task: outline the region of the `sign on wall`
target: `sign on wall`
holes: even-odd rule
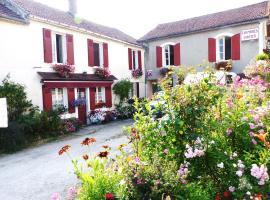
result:
[[[0,98],[0,128],[7,128],[8,126],[8,118],[7,107],[7,103],[6,98]]]
[[[242,41],[255,40],[259,38],[259,28],[255,28],[253,29],[243,30],[241,33],[241,39]]]

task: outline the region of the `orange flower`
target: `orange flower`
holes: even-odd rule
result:
[[[86,145],[87,146],[92,144],[96,142],[96,139],[94,138],[85,138],[81,143],[82,145]]]
[[[86,153],[84,156],[83,154],[83,159],[86,160],[90,159],[89,158],[89,157]]]
[[[58,153],[60,155],[61,155],[66,152],[72,147],[68,145],[66,145],[60,149]]]
[[[255,134],[255,138],[256,137],[261,141],[265,143],[266,142],[266,138],[267,134]]]
[[[105,152],[100,152],[96,155],[99,156],[101,158],[108,158],[106,157],[110,154],[109,153],[108,151],[103,151]]]
[[[262,200],[262,196],[263,198],[262,194],[255,194],[254,196],[255,200]]]
[[[239,92],[239,93],[236,94],[237,99],[239,99],[243,98],[243,94]]]

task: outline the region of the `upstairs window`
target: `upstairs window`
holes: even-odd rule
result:
[[[232,44],[231,39],[231,37],[227,36],[222,37],[218,38],[217,46],[217,50],[218,60],[230,60],[231,58],[232,47],[231,42]]]
[[[106,102],[105,97],[105,87],[96,87],[96,103],[105,103]]]
[[[133,67],[132,65],[133,69],[133,70],[138,69],[138,51],[132,50],[132,63]]]
[[[99,66],[99,67],[103,66],[103,45],[99,43],[93,43],[94,53],[94,66]]]
[[[174,64],[174,45],[167,45],[163,47],[163,52],[164,62],[164,66],[173,66]]]
[[[56,63],[67,63],[67,49],[66,40],[66,36],[61,34],[55,33],[53,35],[53,62]]]

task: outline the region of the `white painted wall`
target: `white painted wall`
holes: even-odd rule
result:
[[[41,108],[43,107],[42,96],[42,86],[40,82],[40,78],[37,72],[40,71],[44,71],[48,72],[52,71],[51,64],[44,63],[43,50],[43,28],[47,28],[64,34],[72,34],[74,41],[75,73],[81,73],[85,71],[89,73],[93,73],[93,69],[88,66],[88,57],[87,40],[88,38],[98,42],[104,42],[108,43],[109,61],[109,68],[112,74],[118,78],[119,80],[123,78],[131,78],[131,72],[128,66],[128,48],[131,48],[142,51],[142,63],[144,67],[144,50],[135,46],[116,41],[94,36],[87,33],[64,28],[64,27],[52,25],[36,20],[31,20],[30,24],[26,25],[15,23],[8,21],[0,20],[0,82],[8,74],[10,74],[11,80],[25,85],[29,99],[31,99],[33,103]],[[141,82],[144,86],[144,78],[137,80],[131,80],[134,82]]]

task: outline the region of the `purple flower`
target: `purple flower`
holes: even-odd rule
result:
[[[51,197],[51,199],[49,200],[60,200],[61,197],[59,193],[54,193]]]
[[[257,142],[253,137],[252,142],[254,145],[257,145]]]
[[[142,184],[142,180],[141,179],[137,179],[137,181],[136,181],[138,185],[141,184]]]
[[[253,123],[249,123],[250,130],[251,128],[252,130],[255,129],[255,125]]]
[[[140,158],[139,157],[135,157],[135,161],[137,165],[138,164],[140,163]]]
[[[229,108],[232,108],[234,104],[233,103],[232,99],[227,99],[226,103]]]

